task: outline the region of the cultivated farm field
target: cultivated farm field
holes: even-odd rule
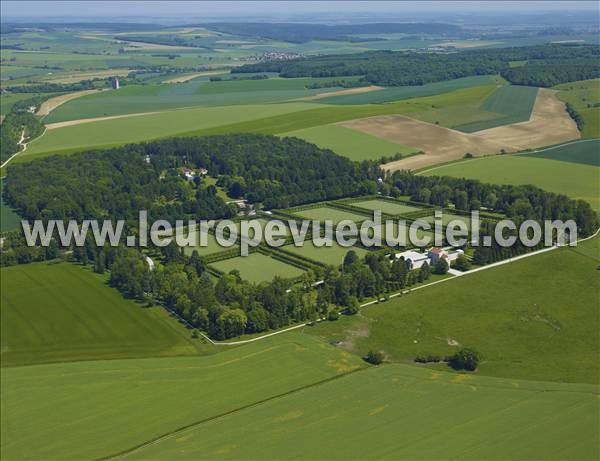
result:
[[[81,360],[160,356],[190,355],[199,353],[199,349],[189,339],[189,333],[166,314],[162,307],[144,308],[138,303],[124,299],[118,291],[106,285],[106,278],[72,264],[33,263],[1,269],[2,366]],[[200,346],[207,352],[206,346]]]
[[[564,194],[570,197],[586,200],[592,205],[595,210],[600,210],[600,185],[598,179],[600,175],[600,168],[598,164],[600,141],[596,140],[590,140],[570,143],[535,152],[516,155],[500,155],[468,160],[432,168],[424,171],[419,174],[443,176],[466,177],[480,180],[486,182],[504,184],[531,184],[550,191]]]
[[[286,394],[300,390],[366,366],[359,358],[307,336],[292,333],[237,348],[224,346],[219,354],[202,357],[158,358],[82,362],[9,368],[2,370],[2,408],[1,422],[3,459],[97,459],[116,454],[188,426],[194,426]]]
[[[591,460],[595,458],[598,427],[598,386],[542,383],[464,375],[453,375],[396,364],[358,371],[334,381],[310,388],[298,394],[267,402],[173,434],[126,455],[125,459],[261,459],[464,459],[490,460],[522,458],[529,459],[541,458],[550,460],[569,459]]]
[[[283,136],[297,137],[313,143],[322,148],[330,149],[338,154],[343,155],[353,160],[359,161],[366,160],[378,160],[384,157],[393,156],[397,154],[408,155],[414,153],[416,149],[380,138],[336,124],[327,124],[325,125],[284,133]]]

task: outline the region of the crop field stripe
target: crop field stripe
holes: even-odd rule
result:
[[[215,421],[245,410],[260,406],[266,403],[286,397],[339,379],[344,378],[355,373],[369,369],[366,367],[355,369],[346,373],[329,377],[320,381],[302,386],[280,394],[237,408],[231,410],[227,412],[194,422],[154,438],[148,441],[131,448],[99,459],[99,461],[103,461],[120,458],[126,455],[135,453],[141,449],[148,447],[152,445],[182,434],[188,431],[210,422]]]

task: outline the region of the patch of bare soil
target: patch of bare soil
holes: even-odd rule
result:
[[[374,85],[369,86],[352,88],[322,93],[306,97],[300,98],[303,100],[316,100],[325,98],[333,96],[337,96],[353,94],[359,94],[384,89],[383,87]]]
[[[164,83],[183,83],[198,77],[216,75],[226,73],[223,71],[204,71],[206,72],[201,72],[190,74],[178,76],[168,80],[165,80]]]
[[[71,100],[90,94],[98,92],[98,90],[84,90],[80,91],[74,92],[51,98],[43,102],[35,115],[46,116],[53,110],[63,104]]]
[[[556,98],[556,91],[542,88],[538,92],[530,120],[524,122],[502,126],[480,131],[472,134],[475,136],[498,142],[504,142],[517,147],[520,150],[545,146],[580,138],[580,134],[575,123],[565,110],[565,104]]]
[[[115,119],[131,117],[147,115],[155,114],[158,112],[147,112],[143,113],[137,113],[120,115],[110,116],[91,118],[72,120],[61,122],[52,123],[46,125],[46,129],[49,130],[87,123],[99,121]]]
[[[401,144],[411,146],[425,153],[382,165],[387,170],[392,171],[404,169],[413,170],[462,158],[467,153],[478,155],[498,154],[504,151],[509,153],[560,143],[581,137],[576,125],[566,112],[564,104],[556,98],[555,90],[540,89],[529,121],[489,129],[469,134],[402,116],[396,115],[380,116],[341,122],[341,125]]]
[[[347,121],[340,123],[341,125],[401,144],[410,146],[422,151],[424,155],[418,155],[385,164],[384,168],[392,171],[402,169],[417,169],[432,165],[462,158],[467,153],[478,155],[499,153],[502,149],[509,151],[517,150],[514,146],[508,144],[471,135],[437,125],[416,120],[408,117],[396,115],[387,115]]]

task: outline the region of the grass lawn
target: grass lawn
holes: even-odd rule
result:
[[[332,246],[324,246],[318,247],[313,244],[312,240],[305,241],[303,246],[299,247],[292,244],[281,247],[283,249],[295,254],[320,262],[337,266],[341,265],[346,254],[351,250],[355,251],[360,258],[364,257],[368,251],[360,247],[344,247],[340,245],[334,240]]]
[[[389,360],[400,362],[412,362],[417,355],[450,355],[457,349],[447,343],[451,340],[478,350],[484,356],[478,374],[498,377],[563,382],[580,382],[596,384],[600,383],[598,356],[600,349],[598,333],[600,326],[597,296],[600,286],[597,272],[598,260],[581,252],[591,252],[596,244],[592,239],[576,250],[569,248],[559,249],[494,268],[452,279],[447,282],[425,288],[383,303],[364,308],[358,316],[341,318],[338,322],[322,323],[305,331],[333,342],[342,342],[344,347],[362,355],[371,349],[384,351]],[[436,368],[447,369],[445,365]]]
[[[304,271],[301,269],[277,260],[268,256],[258,253],[253,253],[248,256],[240,256],[212,263],[210,265],[220,271],[228,273],[233,270],[239,270],[242,279],[257,283],[270,281],[276,276],[284,278],[294,278],[301,275]]]
[[[285,133],[281,136],[297,137],[313,143],[322,148],[330,149],[339,154],[356,161],[367,160],[378,160],[385,156],[386,157],[393,156],[399,153],[405,155],[415,152],[413,148],[395,143],[346,127],[334,124],[329,124]]]
[[[1,376],[2,410],[1,416],[2,446],[2,459],[66,460],[97,459],[112,455],[188,425],[203,421],[303,388],[364,366],[361,359],[302,334],[288,333],[237,348],[222,347],[219,354],[201,357],[161,358],[83,362],[3,369]]]
[[[88,269],[68,263],[53,264],[35,263],[1,269],[1,328],[2,366],[49,362],[157,356],[189,355],[199,353],[193,343],[188,340],[189,332],[168,316],[162,308],[143,308],[140,304],[124,299],[118,291],[107,286],[105,277],[93,273]]]
[[[600,183],[598,179],[600,175],[600,167],[578,163],[549,159],[527,154],[528,155],[503,155],[486,157],[458,162],[432,168],[421,173],[430,176],[447,176],[471,178],[490,183],[520,185],[531,184],[549,191],[564,194],[572,198],[587,200],[596,211],[600,210]]]
[[[575,109],[584,119],[584,124],[582,136],[586,138],[596,138],[600,137],[600,79],[589,80],[567,83],[556,86],[555,89],[559,90],[558,94],[558,98],[563,101],[572,104]]]
[[[598,454],[598,387],[589,385],[541,383],[435,372],[421,368],[393,364],[365,369],[330,382],[248,408],[213,421],[199,424],[126,455],[125,459],[158,459],[181,460],[198,459],[227,460],[284,459],[297,460],[332,459],[386,459],[409,460],[460,459],[478,460],[527,459],[559,460],[564,459],[593,460]]]
[[[421,210],[421,208],[400,203],[396,203],[391,201],[375,199],[363,201],[357,202],[352,202],[351,205],[368,210],[377,211],[391,215],[399,215]]]
[[[325,206],[312,208],[299,211],[293,213],[305,219],[324,221],[328,220],[332,221],[335,229],[335,225],[341,221],[346,220],[355,221],[353,222],[362,221],[369,218],[366,216]],[[324,228],[324,224],[320,227]]]
[[[470,133],[491,128],[508,124],[523,122],[529,120],[532,112],[538,91],[538,88],[525,86],[508,85],[499,88],[482,103],[480,107],[482,110],[498,114],[497,118],[457,126],[454,128],[464,132]]]

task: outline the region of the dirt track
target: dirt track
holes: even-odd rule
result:
[[[556,99],[554,90],[540,89],[529,121],[485,130],[469,134],[402,116],[394,115],[373,117],[342,122],[340,124],[375,136],[413,147],[424,152],[423,154],[385,164],[384,168],[391,171],[402,169],[417,169],[461,158],[467,153],[478,155],[500,153],[502,149],[507,152],[514,152],[559,143],[580,137],[577,127],[565,110],[564,104]]]
[[[75,92],[62,95],[51,98],[43,102],[35,115],[46,116],[53,110],[59,106],[69,101],[86,95],[98,92],[98,90],[83,90],[81,91]]]

